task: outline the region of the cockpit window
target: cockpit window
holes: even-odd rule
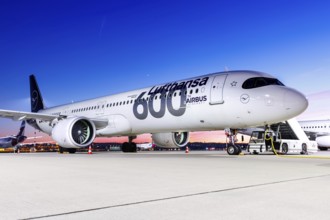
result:
[[[248,79],[243,83],[242,88],[245,89],[249,89],[261,87],[271,85],[275,85],[284,86],[284,84],[279,81],[280,80],[273,78],[259,77],[255,77],[253,78]]]

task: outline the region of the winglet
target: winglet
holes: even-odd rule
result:
[[[36,79],[34,75],[30,75],[30,90],[31,108],[31,112],[37,112],[42,109],[44,109],[44,105],[41,93],[40,92]]]

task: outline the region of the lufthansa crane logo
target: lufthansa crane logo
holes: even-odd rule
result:
[[[37,108],[39,97],[38,93],[35,89],[32,93],[31,100],[31,102],[33,110],[35,110]]]
[[[248,94],[242,94],[240,98],[240,100],[243,104],[247,104],[250,100],[250,98]]]

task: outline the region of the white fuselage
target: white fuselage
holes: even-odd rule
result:
[[[330,120],[311,120],[307,121],[299,121],[299,123],[303,130],[307,132],[311,132],[316,133],[320,135],[330,134]]]
[[[298,115],[307,108],[308,103],[304,95],[293,89],[280,85],[272,85],[243,88],[243,83],[249,79],[261,77],[274,78],[267,74],[250,71],[232,71],[207,75],[146,88],[98,98],[42,110],[37,113],[62,115],[68,118],[82,116],[92,119],[108,120],[108,125],[96,131],[96,136],[128,136],[146,133],[157,133],[164,132],[218,130],[228,128],[242,128],[260,125],[264,125],[286,120]],[[52,134],[52,123],[40,120],[36,121],[41,130],[49,134]]]

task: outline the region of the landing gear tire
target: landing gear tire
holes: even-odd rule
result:
[[[122,150],[124,153],[131,152],[137,152],[137,147],[135,143],[130,143],[126,142],[122,144]]]
[[[302,149],[301,154],[304,155],[308,153],[307,151],[307,147],[306,143],[303,143],[302,145]]]
[[[130,152],[128,151],[129,149],[129,143],[128,142],[124,142],[122,145],[122,152],[127,153],[125,152]]]
[[[64,148],[63,147],[59,147],[59,153],[62,154],[64,153]]]
[[[134,143],[129,144],[131,145],[131,152],[137,152],[137,145]]]
[[[283,143],[282,146],[282,154],[284,154],[284,155],[288,153],[288,145],[285,143]]]
[[[69,148],[68,151],[71,155],[72,154],[76,153],[77,149],[75,148]]]
[[[227,148],[227,153],[230,155],[238,155],[239,153],[239,148],[233,145],[229,145]]]

